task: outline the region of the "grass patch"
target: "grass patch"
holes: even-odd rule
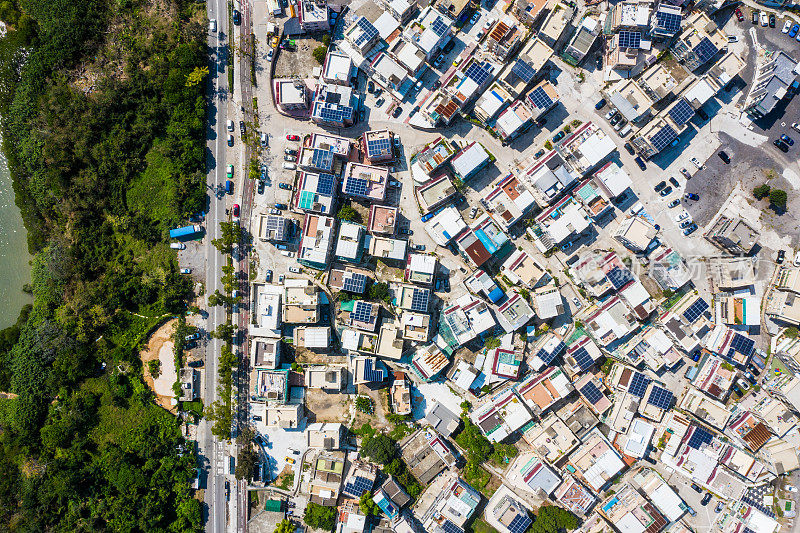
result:
[[[292,488],[294,481],[294,472],[290,472],[290,473],[282,477],[279,483],[276,484],[277,487],[284,490],[288,490]]]
[[[481,519],[476,519],[472,525],[471,530],[472,533],[499,533],[497,530]]]

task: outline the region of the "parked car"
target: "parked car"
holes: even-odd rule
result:
[[[660,191],[660,195],[663,197],[665,197],[672,193],[673,190],[671,186],[667,186],[667,187],[663,189]]]
[[[244,121],[240,121],[239,124],[240,130],[240,134],[243,135],[245,134],[246,130],[245,122]]]
[[[271,282],[273,278],[273,272],[271,269],[266,271],[266,282]]]
[[[259,135],[260,139],[260,143],[261,147],[267,147],[268,143],[268,137],[266,133],[261,131]]]
[[[659,192],[667,186],[665,185],[667,185],[665,181],[661,181],[661,182],[657,184],[654,188],[655,192]]]
[[[702,493],[702,489],[695,483],[691,483],[690,486],[692,489],[698,493]]]
[[[281,211],[276,208],[270,208],[270,214],[276,215],[280,215]]]
[[[679,205],[680,205],[680,199],[674,199],[668,204],[668,208],[673,208]]]
[[[800,29],[800,24],[796,24],[790,29],[789,33],[789,37],[791,38],[795,38],[797,34]]]
[[[216,32],[217,30],[217,23],[216,19],[210,19],[209,22],[209,31],[212,32]]]
[[[173,242],[175,243],[170,243],[170,247],[171,249],[175,249],[182,250],[186,248],[186,246],[184,243],[178,242]]]
[[[191,274],[192,270],[191,268],[182,268],[181,270],[180,268],[180,273],[183,274]]]
[[[196,368],[205,366],[204,365],[204,361],[202,360],[193,360],[195,361],[190,361],[186,364],[190,367],[194,367]]]
[[[300,273],[300,269],[299,268],[294,266],[289,266],[291,267],[288,267],[289,272],[296,273]]]
[[[280,274],[282,275],[279,275],[279,283],[283,283],[285,279],[285,275],[284,274]]]
[[[782,134],[780,138],[781,140],[787,144],[787,145],[792,146],[794,145],[794,143],[793,139],[785,134]]]
[[[595,105],[595,109],[599,110],[605,107],[606,103],[607,103],[605,99],[600,99]]]
[[[616,110],[612,108],[604,115],[605,119],[610,121],[616,114],[617,112]]]
[[[689,212],[683,211],[675,217],[675,222],[680,222],[690,217]]]
[[[286,148],[284,151],[285,155],[287,155],[297,157],[298,153],[298,151],[290,148]]]
[[[611,126],[615,126],[622,120],[622,116],[618,114],[615,114],[613,118],[610,120],[610,124]]]
[[[792,128],[799,132],[800,132],[800,123],[799,125],[796,121],[795,123],[792,123]]]
[[[692,225],[693,224],[692,220],[689,219],[679,224],[679,226],[681,229],[685,229]]]
[[[755,9],[752,13],[752,24],[756,25],[758,24],[759,16],[760,12],[756,10]]]
[[[227,166],[226,175],[228,179],[232,179],[233,177],[234,171],[234,167],[232,164],[228,164]]]
[[[785,34],[788,33],[792,25],[791,21],[787,20],[784,24],[782,28],[781,32]]]
[[[670,177],[669,180],[669,181],[673,186],[678,187],[679,187],[679,183],[678,182],[674,177]]]
[[[577,297],[573,297],[572,300],[572,302],[576,310],[581,308],[582,307],[582,303],[581,302]]]
[[[440,54],[435,60],[433,64],[433,67],[438,69],[441,64],[444,60],[444,54]]]
[[[712,497],[711,493],[706,493],[701,500],[701,505],[705,506],[709,503],[712,498]]]
[[[789,492],[796,493],[798,492],[798,488],[790,484],[787,484],[783,489]]]
[[[270,48],[267,53],[266,58],[266,60],[267,62],[271,62],[273,58],[274,54],[274,49],[272,48]]]
[[[233,18],[234,25],[240,25],[241,23],[241,14],[238,10],[234,9],[232,18]]]
[[[742,22],[744,21],[744,17],[740,8],[737,7],[734,12],[737,18],[738,22]]]
[[[719,153],[718,151],[718,155],[723,162],[727,164],[730,164],[731,160],[727,153],[724,151],[720,151]]]
[[[770,14],[769,17],[769,27],[771,28],[775,28],[776,26],[776,18],[775,14]]]
[[[562,251],[566,252],[568,250],[573,246],[574,242],[575,241],[569,241],[567,242],[561,246]]]
[[[227,140],[227,144],[230,148],[231,147],[234,145],[234,137],[232,134],[228,134]]]
[[[239,217],[240,215],[240,208],[239,204],[233,204],[233,216],[235,217]]]
[[[381,97],[376,100],[376,107],[380,108],[385,102],[385,98]]]
[[[370,80],[368,83],[367,88],[368,93],[374,93],[375,89],[375,87],[374,82]]]
[[[393,118],[398,118],[402,112],[402,107],[398,106],[396,106],[392,114]]]
[[[697,229],[697,225],[693,223],[683,231],[684,235],[687,236],[693,233]]]
[[[722,501],[718,501],[717,505],[715,507],[714,511],[715,513],[719,513],[723,510],[724,506],[723,502]]]
[[[288,209],[287,205],[282,203],[275,203],[274,207],[280,210],[284,210]]]
[[[452,39],[444,46],[443,51],[446,54],[452,51],[455,46],[455,41]]]
[[[783,152],[786,153],[789,151],[789,147],[786,143],[779,139],[776,139],[773,143],[775,146]]]
[[[300,141],[300,137],[298,135],[292,134],[287,134],[286,137],[287,140],[292,141]]]
[[[476,11],[470,19],[470,24],[474,25],[479,19],[480,17],[480,11]]]
[[[703,166],[697,158],[693,157],[692,156],[691,161],[698,169],[702,169],[703,167]]]
[[[534,154],[534,158],[537,159],[541,157],[545,154],[545,150],[543,149],[541,149]]]
[[[623,144],[625,149],[630,155],[634,155],[636,153],[635,152],[631,144],[627,142]]]
[[[278,185],[280,189],[291,190],[292,190],[292,186],[291,185],[287,183],[282,182]]]
[[[644,171],[646,170],[646,166],[643,160],[640,156],[635,157],[635,161],[641,170]]]
[[[784,250],[779,250],[777,254],[776,262],[777,264],[781,264],[783,263],[785,259],[786,251]]]
[[[559,131],[552,139],[553,142],[557,142],[564,138],[566,134],[565,133],[564,131]]]
[[[766,28],[769,24],[769,17],[766,12],[761,12],[760,14],[760,18],[761,26]]]
[[[684,199],[695,201],[699,201],[700,198],[699,195],[698,195],[694,193],[687,193],[684,195]]]
[[[296,163],[291,162],[284,162],[282,166],[284,168],[282,169],[291,170],[295,170],[297,167]]]
[[[691,178],[692,176],[686,168],[681,168],[681,172],[687,180]]]

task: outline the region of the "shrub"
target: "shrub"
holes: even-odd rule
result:
[[[797,327],[793,326],[788,328],[784,331],[784,335],[789,338],[797,338],[798,336],[798,332],[799,332]]]
[[[548,150],[552,150],[553,146],[551,142],[549,140],[544,143],[544,148]]]
[[[361,216],[355,209],[348,205],[344,205],[339,209],[337,217],[341,220],[358,223],[362,222]]]
[[[150,374],[154,380],[160,376],[161,368],[161,363],[159,359],[155,359],[148,362],[148,369]]]
[[[312,55],[317,62],[322,65],[324,63],[328,48],[322,45],[312,50]]]
[[[768,196],[770,192],[770,186],[766,184],[761,184],[763,185],[758,186],[753,189],[753,195],[756,199],[761,200]]]
[[[312,528],[332,531],[335,525],[336,513],[336,507],[327,507],[310,502],[307,506],[304,513],[304,522]]]
[[[781,209],[785,209],[787,202],[788,197],[786,192],[782,190],[776,189],[772,189],[769,193],[769,197],[771,204]]]
[[[374,406],[373,402],[369,397],[365,396],[360,396],[356,398],[355,405],[356,409],[364,413],[371,414],[374,412]]]

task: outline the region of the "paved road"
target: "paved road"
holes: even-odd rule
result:
[[[210,294],[222,288],[220,280],[224,259],[210,241],[220,236],[219,222],[225,218],[225,198],[217,194],[218,186],[224,182],[226,159],[226,133],[227,109],[229,92],[227,80],[225,48],[228,31],[228,18],[227,3],[223,0],[212,0],[207,3],[208,19],[217,19],[217,33],[209,32],[208,44],[212,54],[210,63],[209,98],[207,154],[207,187],[209,202],[206,218],[206,250],[205,293]],[[211,433],[209,422],[204,419],[200,424],[198,437],[199,453],[206,476],[205,495],[205,516],[206,530],[210,533],[220,533],[226,531],[226,513],[225,474],[227,469],[226,444],[217,440]],[[209,339],[205,360],[205,381],[203,395],[206,406],[217,400],[217,366],[222,342],[217,339]],[[210,309],[205,331],[213,331],[217,325],[226,321],[225,310],[217,306]]]

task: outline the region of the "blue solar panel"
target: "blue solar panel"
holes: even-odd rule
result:
[[[539,109],[543,110],[548,109],[555,103],[546,92],[543,87],[538,87],[530,93],[528,97],[532,104]]]
[[[689,323],[694,323],[705,311],[709,309],[709,305],[703,298],[698,298],[691,306],[684,311],[683,316]]]
[[[559,342],[552,352],[548,352],[544,347],[537,352],[536,356],[547,365],[548,365],[567,348],[563,342]]]
[[[656,14],[657,27],[667,33],[672,34],[677,33],[680,28],[681,20],[682,18],[680,13],[665,12],[657,11]]]
[[[474,63],[469,66],[465,72],[466,76],[474,80],[479,86],[485,83],[489,77],[491,73],[491,66],[487,63],[482,64]]]
[[[366,275],[358,273],[352,273],[343,279],[343,290],[356,293],[362,293],[365,289],[367,277]]]
[[[319,174],[318,179],[316,190],[317,193],[328,196],[332,196],[334,187],[335,180],[335,176],[325,173],[321,173],[323,174]]]
[[[603,396],[602,392],[598,389],[594,383],[590,382],[583,386],[580,390],[581,394],[592,404],[596,404]]]
[[[431,24],[431,29],[440,37],[444,36],[447,31],[448,31],[449,27],[443,20],[441,17],[437,17]]]
[[[629,393],[640,398],[644,397],[645,390],[651,381],[647,376],[639,372],[636,372],[633,377],[630,383],[628,390]]]
[[[512,520],[508,527],[509,531],[512,533],[525,533],[532,522],[531,518],[528,516],[527,512],[523,509],[519,509],[520,514],[516,515]]]
[[[754,340],[747,337],[739,333],[735,333],[730,347],[731,350],[738,352],[748,357],[751,355],[754,350]]]
[[[523,82],[528,83],[535,77],[536,71],[529,64],[522,60],[517,60],[511,69],[512,73],[519,77]]]
[[[411,309],[418,312],[425,313],[428,311],[430,292],[428,289],[418,288],[414,288],[412,298]]]
[[[442,528],[445,533],[464,533],[463,529],[457,526],[449,520],[446,519],[444,523],[442,524]]]
[[[713,441],[713,437],[710,433],[699,427],[695,426],[692,434],[688,442],[688,446],[695,449],[699,449],[703,444],[709,444]]]
[[[384,371],[373,366],[373,359],[365,359],[365,366],[364,379],[369,382],[376,382],[383,381],[384,377]]]
[[[670,409],[674,396],[672,392],[662,387],[654,386],[651,391],[647,403],[655,406],[660,409],[665,410]]]
[[[651,137],[650,141],[657,152],[661,151],[674,141],[678,136],[672,127],[668,125],[664,125],[656,134]]]
[[[697,57],[699,65],[703,65],[713,57],[719,51],[716,46],[712,43],[708,37],[704,37],[693,50]]]
[[[356,20],[358,26],[361,28],[362,32],[355,41],[356,46],[361,46],[365,43],[369,41],[378,35],[378,30],[363,16]]]
[[[357,301],[351,314],[351,319],[357,321],[361,322],[370,323],[374,322],[375,318],[372,312],[373,308],[372,304],[365,302],[361,301]]]
[[[354,177],[350,177],[345,181],[345,186],[344,193],[346,194],[367,197],[368,195],[369,183],[367,179]]]
[[[353,108],[348,106],[331,106],[327,104],[319,109],[319,117],[324,120],[340,124],[348,120],[352,119],[353,113]]]
[[[360,476],[356,476],[348,481],[344,487],[343,492],[356,498],[360,498],[364,493],[371,490],[373,485],[373,480]]]
[[[616,290],[618,290],[634,280],[634,276],[627,268],[615,267],[605,275],[608,280]]]
[[[581,347],[570,355],[574,358],[580,370],[583,371],[589,368],[593,365],[593,360],[589,354],[585,347]]]
[[[383,155],[391,152],[392,148],[391,144],[390,139],[386,138],[371,140],[367,142],[367,151],[369,156]]]
[[[627,31],[620,31],[618,35],[619,35],[619,46],[622,48],[633,48],[637,49],[640,48],[641,36],[641,32]]]
[[[690,120],[695,113],[694,109],[689,104],[683,97],[669,110],[669,115],[677,125],[682,126]]]
[[[317,168],[324,170],[331,170],[333,162],[333,156],[332,152],[328,150],[318,149],[314,149],[312,156],[312,165]]]

